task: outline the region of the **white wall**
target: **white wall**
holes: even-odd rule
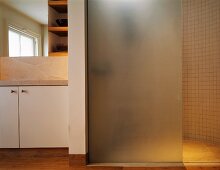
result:
[[[86,102],[85,79],[86,73],[85,44],[85,0],[69,0],[68,10],[69,16],[69,75],[69,99],[70,111],[69,120],[70,125],[69,152],[71,154],[86,154],[87,150],[86,143]]]
[[[42,29],[41,24],[28,17],[17,11],[7,6],[0,3],[0,44],[3,44],[1,45],[0,46],[0,56],[8,56],[8,49],[7,26],[8,24],[12,24],[26,29],[31,31],[41,36],[42,36],[42,32],[41,31]],[[42,54],[42,50],[40,45],[39,53],[40,57]]]
[[[48,45],[49,47],[48,42],[48,25],[42,25],[42,36],[43,34],[42,40],[43,44],[42,42],[42,55],[44,56],[48,56]]]

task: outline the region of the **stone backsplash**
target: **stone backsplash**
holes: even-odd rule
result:
[[[0,57],[0,80],[67,80],[68,78],[68,58],[66,57],[19,57],[15,58],[7,57]]]

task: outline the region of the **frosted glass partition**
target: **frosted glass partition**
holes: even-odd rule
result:
[[[181,70],[181,0],[88,0],[88,64],[89,98],[89,161],[93,163],[136,163],[159,162],[182,162],[182,133]]]

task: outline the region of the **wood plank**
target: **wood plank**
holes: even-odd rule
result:
[[[49,57],[67,57],[68,56],[68,52],[50,52],[49,55]]]
[[[48,31],[53,33],[59,36],[63,37],[68,36],[68,27],[48,27]]]
[[[60,32],[64,31],[67,32],[68,31],[68,27],[48,27],[48,30],[51,31],[55,31]]]
[[[69,167],[69,160],[68,149],[66,148],[63,148],[59,149],[0,149],[0,170],[6,169],[17,170],[21,170],[19,169],[26,170],[24,169],[34,170],[45,169],[43,170],[51,169],[55,170],[62,169],[68,169]]]
[[[67,7],[67,1],[65,0],[55,0],[57,1],[53,0],[50,0],[48,3],[48,5],[53,6],[61,6],[66,5]]]
[[[58,12],[61,13],[67,13],[68,10],[67,5],[67,1],[64,0],[60,1],[54,1],[52,0],[48,2],[48,5]]]
[[[72,154],[68,156],[70,157],[69,158],[70,166],[86,166],[88,162],[88,154]]]
[[[110,167],[96,166],[77,166],[79,167],[73,166],[69,166],[69,158],[68,151],[67,147],[62,149],[0,149],[0,169],[3,170],[9,169],[14,170],[37,170],[41,169],[46,170],[220,170],[220,166],[202,166],[182,167],[114,167],[108,166]]]

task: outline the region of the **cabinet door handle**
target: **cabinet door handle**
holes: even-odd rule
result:
[[[17,93],[17,91],[15,90],[11,90],[11,93]]]
[[[29,91],[22,89],[21,92],[23,93],[27,93]]]

